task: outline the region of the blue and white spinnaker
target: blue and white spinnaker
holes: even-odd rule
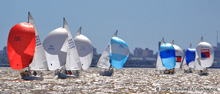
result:
[[[167,69],[173,69],[175,66],[175,62],[176,64],[175,60],[176,62],[175,53],[175,49],[172,44],[168,43],[164,43],[160,46],[159,53],[160,51],[160,56],[164,67]]]
[[[128,58],[129,52],[130,54],[129,50],[128,45],[121,39],[117,37],[112,37],[110,44],[111,44],[110,59],[110,61],[113,67],[117,68],[115,69],[119,69],[123,68],[123,66],[127,60]]]

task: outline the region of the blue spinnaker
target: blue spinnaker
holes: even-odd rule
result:
[[[160,55],[163,65],[166,69],[173,69],[175,66],[175,60],[176,62],[175,53],[175,49],[172,44],[168,43],[164,43],[160,46],[159,51],[160,51]]]
[[[195,61],[195,57],[196,49],[192,48],[190,48],[186,50],[186,57],[185,55],[187,66],[190,62]]]
[[[110,62],[112,66],[116,68],[116,69],[120,69],[124,67],[123,66],[126,62],[129,54],[130,52],[127,44],[121,39],[117,37],[112,37],[110,44],[111,44],[110,59],[111,62]]]

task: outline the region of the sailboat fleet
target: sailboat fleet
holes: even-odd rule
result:
[[[178,69],[183,69],[184,71],[184,73],[192,73],[194,69],[194,71],[198,71],[198,74],[201,75],[208,75],[208,71],[207,68],[212,66],[212,65],[214,61],[214,52],[213,48],[209,43],[205,42],[203,42],[203,36],[196,48],[197,49],[193,48],[192,47],[191,43],[189,49],[183,50],[179,47],[180,46],[174,45],[174,40],[171,44],[169,43],[165,43],[163,38],[159,47],[159,51],[157,60],[156,65],[156,70],[160,71],[160,73],[169,74],[173,74],[176,72],[173,70]]]
[[[93,46],[91,41],[85,35],[81,34],[81,26],[73,38],[68,25],[65,18],[63,18],[63,26],[52,31],[47,35],[42,44],[39,33],[37,29],[33,18],[29,12],[28,14],[28,22],[19,23],[12,27],[9,34],[7,48],[8,46],[8,56],[11,68],[15,70],[20,70],[21,76],[22,79],[27,80],[44,80],[42,73],[44,71],[53,71],[58,77],[62,79],[69,78],[78,78],[81,71],[89,69],[92,62],[93,54]],[[168,74],[174,74],[176,69],[183,69],[185,73],[191,73],[196,70],[201,75],[207,75],[208,73],[207,68],[213,64],[214,58],[214,51],[212,47],[209,43],[203,41],[203,36],[196,48],[196,49],[191,46],[187,49],[182,50],[180,47],[174,44],[174,40],[172,43],[166,43],[163,38],[161,42],[158,50],[158,54],[156,64],[156,70],[161,73]],[[100,75],[105,76],[112,76],[114,72],[114,68],[121,69],[126,62],[130,53],[129,48],[125,41],[117,37],[118,31],[116,31],[111,38],[101,56],[97,64],[97,67],[100,68]],[[28,71],[21,71],[24,67],[28,69]]]

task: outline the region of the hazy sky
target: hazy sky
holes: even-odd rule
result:
[[[135,47],[149,48],[154,50],[155,53],[158,48],[158,42],[164,37],[166,42],[171,42],[174,38],[176,46],[177,44],[183,49],[187,48],[191,42],[195,48],[201,37],[204,36],[204,41],[208,42],[212,45],[216,46],[216,31],[219,30],[220,32],[220,0],[107,0],[45,0],[2,0],[0,3],[0,49],[7,45],[7,40],[8,34],[10,30],[15,24],[23,22],[27,22],[28,16],[28,11],[30,11],[35,21],[42,42],[49,32],[63,25],[63,17],[67,18],[66,19],[72,34],[74,36],[80,26],[82,26],[82,33],[89,38],[92,42],[95,48],[97,48],[98,53],[102,53],[102,52],[113,34],[117,29],[119,30],[118,37],[124,40],[128,45],[132,54]]]

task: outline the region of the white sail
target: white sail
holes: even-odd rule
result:
[[[74,39],[74,40],[78,54],[81,62],[82,68],[84,70],[88,69],[90,66],[92,62],[93,54],[93,46],[90,40],[85,36],[81,34],[81,26],[77,33]]]
[[[200,42],[197,47],[197,49],[196,47],[198,57],[200,62],[200,65],[203,67],[211,67],[214,61],[214,52],[213,48],[209,43],[205,42]]]
[[[197,55],[201,53],[197,51],[199,50],[197,45],[196,52],[195,65],[194,70],[204,70],[205,68],[201,66],[201,61],[200,63],[199,55]],[[200,43],[203,42],[203,36],[200,41]]]
[[[199,64],[201,63],[198,57],[197,51],[196,53],[195,63],[194,70],[203,70],[206,69]]]
[[[164,70],[167,69],[163,66],[162,61],[160,56],[159,47],[158,49],[158,53],[156,65],[156,70]],[[162,40],[160,44],[161,46],[164,42],[164,38],[162,38]]]
[[[70,31],[67,23],[66,22],[65,17],[64,19],[64,27],[67,31],[68,37],[67,41],[68,43],[67,50],[66,65],[65,63],[66,70],[79,70],[81,69],[81,65],[79,56],[75,45],[74,41],[72,37],[72,35]],[[64,44],[65,46],[67,45],[65,44]]]
[[[29,11],[28,16],[28,22],[32,24],[34,27],[36,40],[35,51],[33,60],[31,64],[29,66],[31,71],[32,70],[48,70],[47,62],[45,52],[42,44],[40,38],[39,34],[34,21]]]
[[[67,53],[65,51],[61,51],[61,49],[63,46],[67,38],[68,38],[67,31],[65,28],[59,27],[61,28],[58,28],[50,32],[45,39],[43,43],[43,46],[45,50],[48,66],[49,70],[54,70],[62,68],[61,67],[62,65],[63,67],[66,61],[66,57]]]
[[[111,42],[109,42],[102,54],[97,64],[97,67],[102,68],[108,69],[110,66],[109,58],[110,56],[110,50],[111,48],[110,45],[111,47],[110,43]]]
[[[163,66],[161,58],[159,54],[159,51],[158,53],[156,65],[156,70],[164,70],[167,69]]]
[[[189,67],[186,62],[186,56],[183,60],[182,67],[182,69],[187,70],[189,70]],[[185,51],[184,50],[184,52],[185,52]]]
[[[102,54],[97,64],[97,67],[102,68],[108,69],[110,66],[111,65],[109,61],[111,47],[110,42],[109,40],[108,44]],[[116,37],[118,32],[118,29],[113,35],[113,37]]]
[[[179,46],[175,45],[173,45],[175,49],[176,61],[175,68],[179,69],[181,66],[182,61],[183,59],[183,55],[184,55],[183,51]],[[181,60],[178,60],[179,59]]]

